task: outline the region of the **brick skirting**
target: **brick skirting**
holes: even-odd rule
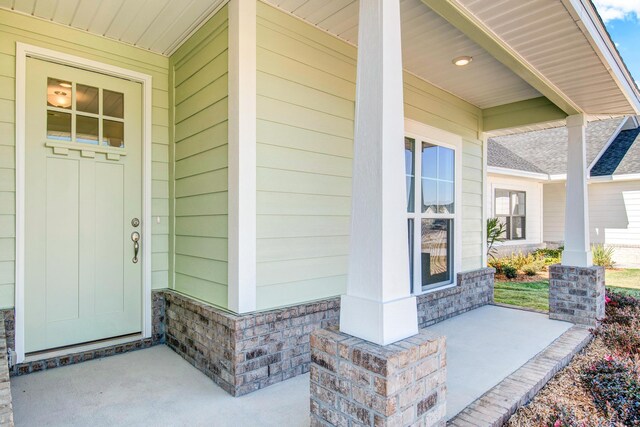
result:
[[[440,290],[437,290],[417,296],[418,322],[419,328],[423,328],[485,305],[493,303],[494,279],[495,269],[490,268],[481,269],[457,274],[457,285]]]
[[[164,293],[166,300],[166,341],[171,348],[233,396],[243,395],[309,371],[310,357],[310,332],[338,324],[339,308],[339,298],[334,298],[270,311],[239,315],[227,312],[168,289]]]
[[[0,318],[0,426],[14,426],[12,402],[10,379],[7,356],[7,335],[5,331],[5,323],[3,318]]]
[[[237,315],[171,290],[164,289],[153,291],[153,337],[125,344],[121,344],[86,352],[76,353],[14,366],[10,374],[20,375],[149,347],[156,344],[165,343],[230,394],[240,396],[304,373],[308,372],[311,359],[309,338],[312,331],[339,325],[339,310],[340,302],[338,297],[268,311]],[[487,268],[458,274],[457,285],[417,296],[418,318],[420,329],[481,306],[492,303],[494,269]],[[14,349],[14,315],[12,309],[3,311],[2,316],[7,324],[7,344]]]

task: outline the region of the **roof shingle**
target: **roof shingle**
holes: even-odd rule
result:
[[[640,128],[622,131],[613,142],[594,166],[591,171],[591,176],[601,176],[631,174],[640,173]]]
[[[566,127],[550,129],[492,138],[488,147],[488,165],[533,172],[530,167],[522,168],[522,164],[507,155],[505,150],[510,152],[519,158],[534,166],[540,172],[550,174],[566,174],[568,132]],[[616,130],[626,118],[615,118],[588,123],[586,131],[587,153],[587,165],[591,164],[607,143],[613,136]],[[491,149],[493,144],[501,146],[504,150],[495,148]]]

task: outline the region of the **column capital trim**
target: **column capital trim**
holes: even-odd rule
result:
[[[340,331],[379,345],[387,345],[418,334],[417,313],[417,300],[415,296],[411,296],[392,301],[385,302],[348,295],[342,295],[341,300],[340,323]]]
[[[587,118],[585,114],[574,114],[576,115],[571,115],[566,118],[566,125],[567,127],[571,127],[586,126],[588,122],[587,123]]]

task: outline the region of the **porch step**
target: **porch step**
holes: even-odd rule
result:
[[[568,365],[572,358],[591,341],[592,336],[588,328],[581,326],[573,326],[559,337],[546,348],[475,401],[457,415],[447,422],[447,426],[452,427],[490,426],[495,427],[501,426],[514,414],[517,409],[530,401],[556,373]]]

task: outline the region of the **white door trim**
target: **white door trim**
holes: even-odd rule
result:
[[[152,106],[152,77],[146,74],[32,45],[16,42],[16,144],[15,148],[16,170],[16,234],[15,291],[15,350],[17,354],[17,363],[23,362],[25,358],[24,280],[25,274],[25,144],[26,122],[26,64],[29,57],[100,73],[141,83],[143,96],[142,103],[143,114],[142,139],[143,152],[142,157],[143,190],[142,211],[142,256],[143,310],[142,335],[146,338],[150,337],[152,331],[151,274],[151,204]]]

